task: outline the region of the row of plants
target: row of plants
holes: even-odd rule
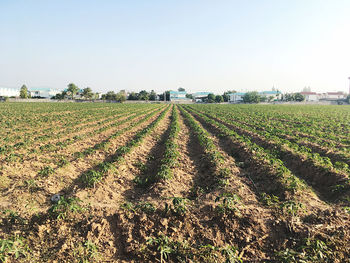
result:
[[[169,109],[169,105],[165,110],[163,110],[157,118],[153,122],[143,129],[135,134],[132,139],[127,142],[126,145],[119,147],[111,157],[110,155],[110,160],[101,162],[96,165],[96,169],[90,170],[81,176],[81,181],[85,187],[94,187],[104,176],[108,174],[109,171],[113,171],[116,169],[116,165],[121,163],[123,160],[125,155],[129,153],[142,142],[145,137],[151,132],[152,132],[159,123],[165,116]]]
[[[45,152],[45,153],[54,151],[61,150],[72,144],[83,140],[86,138],[91,138],[104,132],[120,126],[140,116],[140,114],[147,113],[155,109],[143,110],[139,110],[132,112],[125,113],[115,116],[112,121],[109,121],[106,125],[100,124],[94,124],[93,127],[100,127],[87,132],[77,135],[68,138],[62,141],[59,141],[55,143],[50,143],[43,145],[39,146],[39,151],[35,150],[34,149],[30,151],[32,153]]]
[[[218,113],[204,113],[213,118],[215,118],[223,123],[228,125],[241,135],[250,136],[256,143],[265,148],[273,155],[278,158],[282,159],[286,162],[290,161],[290,156],[294,156],[297,161],[302,165],[307,164],[307,169],[313,169],[314,173],[313,177],[327,177],[331,176],[334,178],[326,190],[328,193],[341,191],[342,192],[347,191],[350,187],[350,181],[346,179],[350,171],[346,163],[338,161],[334,163],[327,157],[322,156],[318,153],[313,151],[309,148],[292,141],[292,140],[283,139],[281,135],[264,130],[260,130],[255,127],[248,126],[241,123],[237,125],[230,115],[229,113],[224,114]]]
[[[12,106],[15,110],[10,112],[8,117],[15,117],[12,121],[14,125],[10,130],[4,127],[0,128],[0,133],[3,132],[5,136],[1,136],[1,140],[4,142],[12,141],[27,140],[32,138],[33,136],[38,138],[38,140],[44,139],[47,134],[63,130],[62,127],[70,128],[91,122],[100,120],[122,112],[121,109],[115,108],[110,108],[103,112],[101,107],[97,112],[96,107],[84,107],[79,110],[73,111],[64,111],[52,112],[46,107],[42,107],[49,111],[45,114],[41,115],[36,112],[31,112],[26,105],[18,109],[17,109],[17,104]],[[56,128],[60,127],[60,129]]]
[[[288,107],[288,113],[284,106],[275,106],[279,108],[263,107],[254,107],[249,108],[239,107],[230,107],[221,105],[216,107],[207,107],[206,110],[212,112],[230,115],[236,122],[267,130],[279,129],[279,132],[283,131],[289,133],[287,135],[299,137],[318,143],[326,147],[341,148],[345,153],[349,153],[349,147],[342,147],[350,144],[350,127],[345,119],[349,119],[348,112],[338,107],[318,107],[316,112],[314,107]]]
[[[225,108],[218,108],[216,109],[209,110],[210,113],[220,113],[220,115],[225,115],[237,124],[246,126],[260,130],[266,131],[277,136],[293,140],[297,143],[312,148],[313,150],[324,154],[331,151],[335,154],[330,155],[345,161],[349,159],[350,155],[350,148],[346,146],[350,144],[350,138],[348,137],[344,138],[348,131],[337,131],[335,128],[336,125],[332,123],[333,130],[326,132],[325,136],[323,136],[319,133],[324,133],[324,127],[322,123],[316,122],[314,124],[310,123],[305,124],[304,122],[299,121],[294,125],[290,124],[290,122],[286,120],[280,121],[282,120],[269,116],[269,115],[262,117],[255,113],[245,113],[237,110],[233,111]],[[337,124],[339,125],[339,120],[337,120]]]
[[[105,115],[110,116],[101,120],[102,115],[92,116],[87,116],[81,121],[77,121],[73,124],[68,126],[68,128],[63,128],[59,125],[51,125],[56,128],[51,128],[51,133],[45,130],[43,135],[31,136],[29,133],[27,138],[23,138],[15,141],[17,142],[11,145],[5,144],[1,147],[0,153],[6,153],[23,148],[27,148],[32,145],[41,145],[42,149],[51,148],[55,147],[51,140],[67,137],[67,133],[69,136],[65,140],[56,142],[56,145],[59,146],[60,144],[73,143],[78,140],[83,138],[94,134],[81,134],[81,130],[82,131],[93,128],[97,126],[101,126],[110,124],[111,128],[113,123],[116,125],[118,124],[115,118],[121,118],[130,114],[130,111],[125,111],[125,109],[119,110],[117,112],[113,111],[105,113]],[[43,145],[40,144],[50,139],[50,143]],[[138,110],[132,110],[132,112],[140,112],[144,109],[140,109]],[[103,131],[103,127],[101,127],[101,132]]]
[[[304,191],[306,188],[306,184],[297,177],[285,166],[281,160],[277,158],[267,150],[264,148],[251,141],[250,137],[238,134],[238,133],[212,118],[210,118],[204,114],[189,107],[185,108],[199,118],[216,129],[221,137],[226,137],[230,139],[239,150],[237,154],[242,154],[242,157],[246,159],[252,165],[256,165],[265,167],[265,170],[274,177],[275,181],[272,183],[277,185],[276,186],[273,191],[268,193],[279,196],[280,199],[284,199],[287,197],[293,197],[296,193]],[[284,194],[289,192],[289,195]],[[247,156],[249,156],[249,160]]]
[[[177,140],[180,129],[178,117],[178,113],[175,105],[172,109],[171,121],[169,129],[169,134],[167,139],[165,143],[165,150],[163,154],[163,158],[160,161],[160,165],[159,169],[157,173],[150,176],[144,177],[139,176],[135,178],[134,182],[139,186],[146,187],[158,181],[163,180],[172,179],[173,175],[173,168],[175,168],[178,163],[179,154]]]
[[[146,114],[141,117],[136,115],[132,115],[128,118],[118,123],[120,126],[133,120],[136,118],[140,118],[138,120],[131,123],[127,126],[117,131],[109,136],[104,140],[92,146],[81,151],[77,151],[73,153],[70,153],[71,159],[69,160],[66,158],[61,156],[57,163],[56,169],[50,166],[45,166],[41,168],[38,174],[41,178],[44,178],[54,174],[57,169],[64,167],[70,163],[75,161],[80,158],[84,158],[95,153],[97,151],[102,151],[107,152],[112,146],[111,141],[124,134],[131,129],[140,125],[145,122],[151,118],[160,111],[163,109],[159,108],[155,110],[151,110],[151,113],[146,112]]]
[[[193,132],[204,150],[204,153],[208,162],[213,169],[215,177],[216,182],[222,185],[226,184],[228,178],[231,177],[231,171],[223,165],[225,161],[224,157],[217,148],[214,142],[210,137],[209,133],[201,126],[199,122],[194,119],[193,116],[186,111],[181,105],[180,110],[191,129],[191,132]]]

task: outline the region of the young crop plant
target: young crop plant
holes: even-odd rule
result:
[[[61,196],[59,200],[56,204],[52,205],[48,212],[53,218],[58,219],[66,219],[69,214],[73,213],[82,212],[86,209],[80,206],[80,199],[72,197],[65,198],[64,196]]]
[[[41,169],[38,174],[40,175],[38,176],[45,177],[49,177],[47,176],[51,175],[55,173],[54,167],[53,169],[51,166],[45,166],[42,168]]]
[[[164,211],[166,215],[167,214],[169,210],[173,215],[184,217],[187,212],[187,207],[189,200],[185,198],[179,197],[171,197],[172,201],[170,205],[169,206],[166,202]]]
[[[271,195],[264,193],[262,193],[260,197],[261,202],[267,206],[276,207],[277,207],[280,202],[279,198],[276,196],[272,194]]]
[[[301,203],[291,200],[287,201],[286,201],[282,203],[281,202],[280,208],[281,208],[283,212],[285,212],[290,215],[294,218],[301,212],[303,212],[304,208],[304,205]]]
[[[27,255],[29,251],[28,247],[25,243],[25,240],[21,237],[17,235],[14,236],[7,239],[4,239],[0,238],[0,262],[4,263],[8,262],[8,259],[18,260],[21,258],[25,258]]]
[[[18,212],[8,209],[7,209],[3,211],[3,216],[2,220],[5,225],[9,224],[13,225],[17,224],[22,225],[27,223],[27,220],[19,215]]]
[[[166,263],[169,256],[173,251],[172,246],[173,241],[163,234],[160,234],[157,238],[153,237],[151,237],[147,240],[146,244],[151,248],[154,247],[159,251],[160,263]]]
[[[151,203],[147,202],[140,202],[136,204],[134,204],[130,202],[126,202],[121,205],[122,210],[123,209],[129,215],[138,211],[141,211],[147,214],[151,214],[155,212],[156,211],[156,207]]]
[[[79,245],[78,248],[77,248],[73,250],[73,254],[74,258],[78,260],[77,262],[82,263],[97,262],[101,261],[99,259],[99,254],[97,246],[92,242],[89,240],[88,240],[82,244]]]
[[[301,263],[308,262],[306,263],[316,262],[325,263],[329,262],[333,262],[333,256],[332,251],[324,241],[314,238],[306,238],[303,242],[303,244],[294,248],[295,249],[286,248],[285,250],[279,251],[276,254],[277,258],[282,262],[289,263],[296,262]]]
[[[215,201],[216,202],[220,202],[220,204],[214,209],[220,214],[227,214],[231,213],[235,215],[240,215],[240,212],[238,207],[237,207],[241,199],[237,194],[231,193],[224,193],[216,198]]]

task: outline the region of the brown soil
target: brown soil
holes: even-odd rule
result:
[[[7,207],[19,212],[20,217],[15,217],[5,214],[0,218],[0,238],[8,238],[16,234],[24,237],[30,251],[26,252],[29,256],[16,259],[11,255],[9,262],[99,262],[160,262],[160,242],[172,249],[165,262],[225,262],[225,256],[232,252],[232,257],[239,257],[245,262],[281,262],[276,256],[276,252],[288,249],[299,250],[307,238],[324,242],[332,252],[331,258],[332,262],[349,262],[350,252],[348,241],[350,237],[349,216],[336,206],[327,204],[307,189],[298,196],[293,197],[304,204],[304,210],[299,212],[294,216],[282,211],[277,205],[266,205],[260,197],[262,193],[277,194],[282,202],[292,197],[281,190],[279,185],[266,164],[257,162],[244,146],[229,138],[220,136],[218,131],[195,114],[192,114],[208,132],[210,137],[225,160],[222,166],[228,170],[230,175],[225,182],[217,179],[217,171],[206,157],[205,150],[201,145],[182,114],[179,115],[180,131],[177,141],[179,154],[178,165],[173,169],[174,177],[168,180],[162,180],[142,188],[133,182],[136,176],[145,177],[153,175],[159,170],[169,132],[171,109],[164,118],[160,121],[153,131],[144,138],[141,144],[124,156],[124,161],[118,165],[116,171],[111,171],[93,188],[81,188],[77,180],[84,172],[94,169],[99,162],[109,160],[117,148],[126,144],[139,131],[147,126],[158,117],[158,113],[149,120],[113,140],[110,152],[99,151],[83,159],[78,159],[66,167],[57,169],[55,175],[38,181],[37,189],[33,186],[19,186],[24,182],[18,183],[10,182],[6,187],[6,192],[2,192],[0,202],[1,209]],[[87,210],[67,213],[63,219],[56,219],[54,212],[48,210],[51,205],[48,199],[57,192],[81,199],[80,205]],[[229,210],[223,201],[224,194],[228,196],[240,196]],[[101,136],[87,144],[93,144],[106,137]],[[180,207],[173,202],[175,196],[180,199]],[[221,195],[220,201],[215,199]],[[32,178],[30,174],[25,178]]]

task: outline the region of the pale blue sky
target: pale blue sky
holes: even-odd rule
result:
[[[230,0],[138,0],[113,1],[43,0],[0,0],[0,86],[18,87],[25,82],[29,86],[45,86],[63,89],[70,81],[82,88],[88,86],[97,91],[118,90],[122,89],[137,91],[143,89],[161,91],[183,87],[189,91],[211,91],[218,93],[231,89],[242,91],[249,90],[267,90],[274,86],[283,91],[297,91],[308,85],[315,91],[348,91],[348,78],[350,74],[350,0],[244,0],[238,1]]]

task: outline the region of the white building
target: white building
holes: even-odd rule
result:
[[[202,102],[206,101],[206,98],[207,100],[209,94],[211,94],[211,92],[197,92],[192,94],[193,98],[195,101],[196,102]]]
[[[228,94],[229,96],[229,102],[234,103],[244,102],[243,101],[243,96],[247,93],[239,92],[235,92],[237,93],[232,93]]]
[[[266,97],[267,99],[271,98],[271,101],[280,100],[282,96],[282,93],[280,91],[276,91],[272,90],[273,91],[265,91],[259,92],[259,95],[263,97]]]
[[[20,89],[18,88],[14,88],[0,87],[0,96],[7,97],[19,97],[20,95]]]
[[[327,92],[325,95],[325,99],[329,100],[333,100],[344,99],[346,98],[346,94],[344,92],[340,92],[340,91],[338,92]]]
[[[31,97],[36,98],[34,97],[46,98],[50,98],[61,92],[60,90],[49,88],[30,88],[28,89],[31,95]]]
[[[317,94],[316,92],[300,92],[300,94],[301,94],[305,97],[305,101],[319,101],[320,97],[321,99],[321,94]]]
[[[171,91],[169,92],[170,94],[170,101],[175,101],[179,102],[184,101],[189,101],[190,99],[186,97],[187,92],[185,91]]]
[[[261,97],[266,97],[267,101],[269,98],[272,101],[281,99],[282,93],[278,91],[263,91],[258,93]],[[243,98],[246,93],[244,92],[235,92],[237,93],[232,93],[228,94],[229,96],[229,102],[232,103],[238,103],[243,102]]]

